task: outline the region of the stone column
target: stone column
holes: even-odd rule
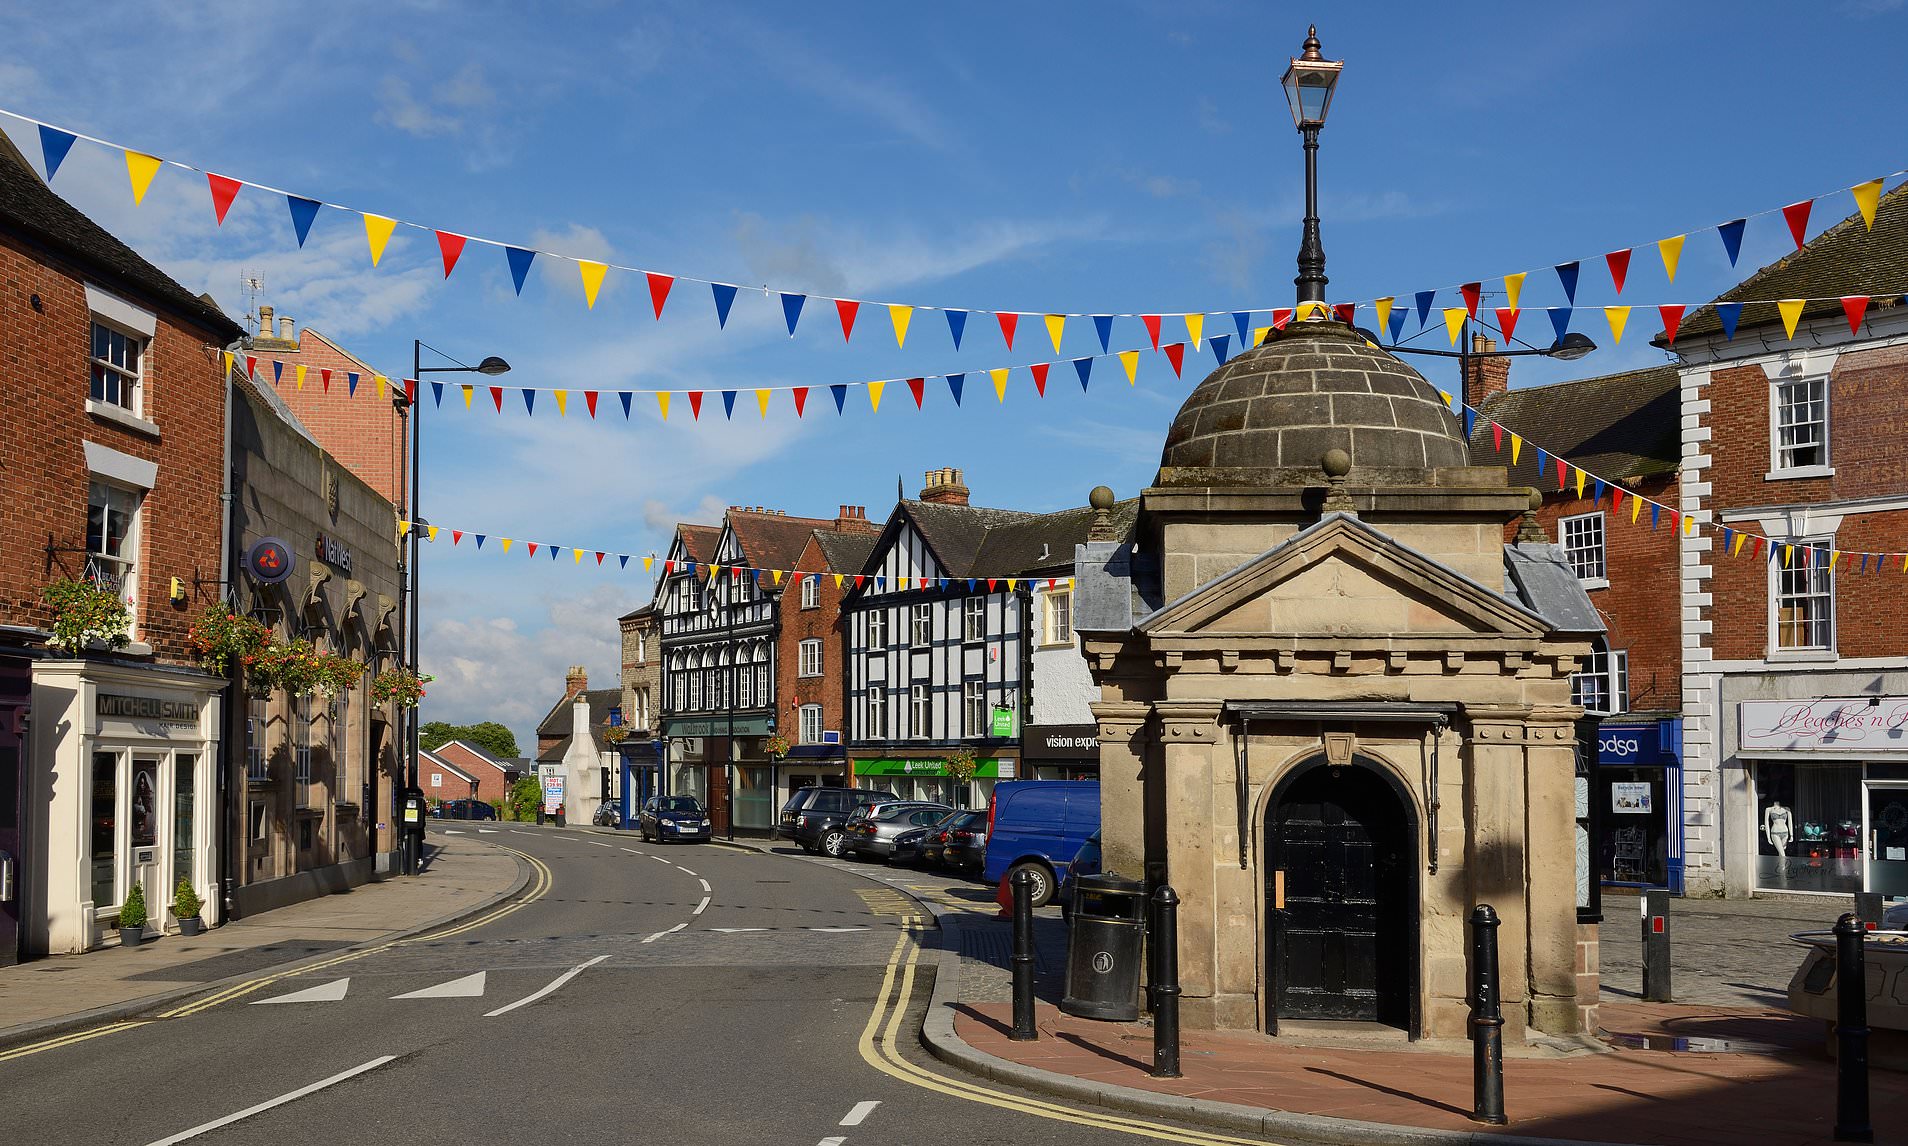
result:
[[[1099,746],[1102,843],[1102,869],[1131,878],[1146,878],[1146,822],[1145,775],[1149,760],[1151,706],[1143,702],[1099,701],[1089,706],[1099,725]]]
[[[1466,797],[1464,813],[1468,828],[1466,863],[1472,904],[1489,903],[1502,921],[1499,933],[1499,976],[1507,1041],[1523,1038],[1528,980],[1526,882],[1529,861],[1525,831],[1525,716],[1529,710],[1514,706],[1466,706],[1471,731],[1465,757]]]
[[[1226,827],[1236,819],[1231,800],[1216,799],[1219,764],[1224,763],[1228,779],[1231,761],[1222,759],[1218,718],[1223,706],[1215,699],[1155,701],[1163,763],[1162,806],[1157,810],[1163,821],[1167,878],[1178,895],[1179,968],[1184,1022],[1191,1026],[1209,1028],[1217,1025],[1216,998],[1221,961],[1234,958],[1252,959],[1256,946],[1252,936],[1225,935],[1222,952],[1215,878],[1217,851],[1233,833]]]
[[[1537,708],[1527,727],[1524,784],[1525,788],[1529,946],[1529,1022],[1539,1030],[1559,1035],[1578,1030],[1576,924],[1577,882],[1575,842],[1575,726],[1569,721],[1575,710],[1565,708]]]

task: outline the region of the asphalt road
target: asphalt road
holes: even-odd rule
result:
[[[1131,1143],[1124,1116],[1054,1104],[1051,1109],[933,1062],[917,1043],[933,966],[934,924],[896,886],[949,903],[976,896],[970,884],[891,869],[699,845],[648,845],[630,836],[504,826],[484,838],[532,856],[540,871],[522,901],[463,926],[176,1007],[103,1036],[0,1063],[0,1101],[11,1140],[40,1146],[192,1142],[270,1144],[393,1140],[417,1143],[624,1142],[859,1144],[952,1141],[968,1144]],[[1149,1137],[1194,1142],[1221,1140],[1198,1131]]]

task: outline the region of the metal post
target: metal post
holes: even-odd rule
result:
[[[1844,913],[1833,928],[1837,944],[1836,992],[1837,996],[1837,1081],[1835,1142],[1873,1143],[1875,1136],[1870,1122],[1868,1056],[1867,994],[1865,980],[1865,929],[1855,913]]]
[[[1179,1004],[1181,991],[1177,978],[1176,916],[1178,899],[1170,885],[1162,885],[1155,894],[1156,928],[1153,938],[1155,948],[1154,965],[1160,979],[1153,985],[1154,1007],[1154,1043],[1152,1076],[1159,1078],[1181,1078]]]
[[[1313,124],[1302,127],[1306,172],[1306,212],[1303,222],[1302,243],[1298,257],[1299,273],[1295,280],[1298,305],[1303,309],[1307,303],[1324,304],[1326,295],[1325,255],[1322,246],[1317,201],[1317,159],[1320,125]]]
[[[1459,353],[1458,361],[1460,374],[1460,385],[1459,396],[1462,407],[1469,408],[1472,404],[1472,398],[1470,358],[1471,342],[1470,320],[1468,316],[1461,325],[1458,343]],[[1461,421],[1465,415],[1462,408],[1458,413]]]
[[[422,530],[417,526],[421,498],[420,477],[421,409],[415,389],[421,369],[421,340],[414,339],[414,359],[411,388],[407,388],[407,403],[411,433],[409,500],[412,527],[409,531],[411,561],[409,571],[410,590],[409,633],[410,671],[417,676],[421,662],[419,641],[421,604],[419,570]],[[419,755],[421,712],[416,706],[403,706],[401,712],[407,731],[406,750],[406,791],[419,789]],[[416,875],[421,858],[417,853],[418,833],[405,832],[405,867],[407,875]]]
[[[1855,913],[1868,930],[1880,927],[1883,922],[1884,910],[1884,895],[1878,892],[1858,892],[1854,894],[1855,906]]]
[[[1502,1027],[1498,970],[1497,930],[1501,922],[1489,904],[1478,904],[1471,914],[1472,1009],[1470,1023],[1474,1052],[1474,1100],[1473,1121],[1495,1125],[1505,1124],[1507,1120],[1504,1109]]]
[[[1013,1024],[1010,1038],[1014,1041],[1033,1041],[1038,1038],[1035,1023],[1034,956],[1032,889],[1034,877],[1031,871],[1023,869],[1014,873],[1010,881],[1013,901],[1013,952],[1011,958],[1013,1004]]]
[[[1643,971],[1642,996],[1645,1001],[1668,1002],[1673,1001],[1670,934],[1668,921],[1669,897],[1667,890],[1647,890],[1642,896],[1642,925]]]

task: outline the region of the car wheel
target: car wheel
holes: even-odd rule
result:
[[[1034,876],[1030,899],[1033,907],[1038,908],[1044,906],[1052,900],[1054,893],[1054,877],[1045,865],[1037,861],[1023,861],[1009,869],[1007,875],[1008,885],[1010,890],[1018,873],[1022,871],[1030,872]]]
[[[831,829],[823,834],[820,843],[821,852],[831,858],[841,858],[846,850],[846,838],[843,832]]]

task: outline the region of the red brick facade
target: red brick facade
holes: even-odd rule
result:
[[[434,755],[476,780],[476,796],[487,802],[503,802],[507,797],[509,781],[501,764],[460,741],[449,741],[435,750]]]
[[[262,307],[260,334],[249,341],[248,352],[258,359],[257,381],[272,386],[329,454],[397,507],[406,504],[402,495],[408,464],[406,425],[391,402],[393,395],[402,393],[402,379],[390,378],[384,399],[378,398],[373,368],[347,353],[316,330],[299,329],[295,339],[277,337],[270,328],[274,318],[270,307]],[[355,396],[350,395],[347,375],[354,371],[361,375]],[[297,383],[296,366],[307,367],[302,389]],[[283,361],[284,367],[275,380],[272,361]],[[328,391],[323,383],[323,370],[333,371]],[[447,386],[446,401],[461,393],[453,386]],[[281,330],[290,324],[290,318],[280,318]],[[427,393],[419,401],[428,403]]]
[[[803,608],[803,592],[799,583],[788,587],[782,596],[779,610],[780,630],[776,661],[777,730],[793,744],[801,744],[800,709],[805,705],[822,705],[821,729],[843,730],[843,661],[845,657],[840,603],[845,590],[836,586],[819,542],[812,537],[795,564],[796,571],[819,573],[815,607]],[[821,651],[821,676],[801,676],[800,645],[807,640],[819,640]]]

